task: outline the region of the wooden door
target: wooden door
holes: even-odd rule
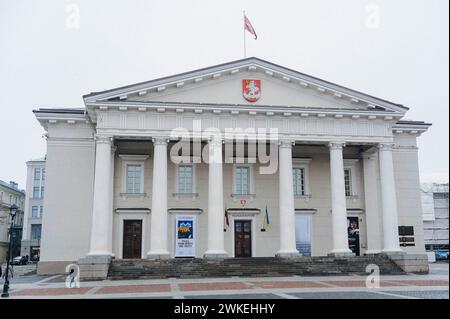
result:
[[[252,222],[249,220],[235,220],[235,230],[234,234],[235,242],[235,257],[251,257],[252,255],[251,227]]]
[[[359,222],[359,218],[357,217],[347,217],[348,231],[348,240],[349,248],[356,256],[360,256],[360,239]]]
[[[141,258],[142,232],[142,220],[124,220],[123,241],[123,258]]]

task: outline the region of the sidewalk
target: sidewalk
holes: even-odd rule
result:
[[[27,283],[23,277],[15,283],[11,282],[10,298],[156,298],[173,298],[177,299],[190,298],[230,298],[247,299],[287,298],[291,299],[302,298],[319,298],[325,296],[329,298],[378,298],[403,298],[412,299],[425,297],[436,298],[448,298],[449,281],[448,272],[448,264],[444,265],[433,265],[433,271],[428,275],[415,275],[381,276],[380,281],[380,288],[366,288],[366,276],[360,276],[294,277],[236,278],[178,279],[144,280],[126,280],[116,281],[106,280],[102,281],[80,282],[80,288],[65,288],[65,276],[54,276],[42,278],[33,275]]]

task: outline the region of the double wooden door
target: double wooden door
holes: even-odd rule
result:
[[[235,251],[235,257],[252,257],[252,243],[251,236],[252,238],[251,229],[252,220],[235,220],[234,225],[234,229]]]
[[[124,220],[123,241],[123,258],[141,258],[142,254],[142,220]]]

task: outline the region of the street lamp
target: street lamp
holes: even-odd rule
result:
[[[7,264],[4,283],[3,290],[1,297],[9,297],[9,291],[8,293],[9,287],[9,270],[11,254],[12,244],[12,229],[14,224],[14,220],[18,208],[17,205],[13,204],[12,206],[11,204],[10,210],[11,222],[9,230],[9,244],[7,256]]]

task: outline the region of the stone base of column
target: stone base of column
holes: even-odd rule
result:
[[[298,258],[302,256],[297,250],[293,251],[278,251],[275,256],[275,257],[280,258],[288,258],[286,259]]]
[[[111,260],[111,255],[86,255],[88,256],[78,259],[79,273],[80,280],[103,280],[107,278],[108,274],[109,267]]]
[[[228,255],[226,251],[206,251],[203,257],[206,259],[223,259],[228,258]]]
[[[170,259],[171,257],[170,253],[166,251],[149,251],[147,254],[147,259],[157,260],[166,259]]]
[[[362,255],[370,255],[368,256],[372,255],[376,255],[381,253],[381,250],[368,250]]]
[[[400,249],[384,249],[380,252],[383,254],[389,256],[404,255],[407,253]]]
[[[328,254],[329,257],[342,258],[347,258],[354,257],[355,255],[354,253],[349,250],[344,250],[340,251],[333,251]]]

